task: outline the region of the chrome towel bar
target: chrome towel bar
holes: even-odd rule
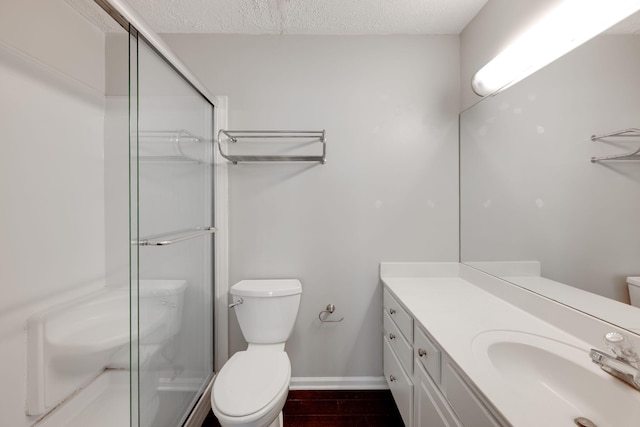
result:
[[[214,227],[211,226],[207,227],[199,227],[164,233],[148,236],[136,241],[132,241],[132,245],[145,246],[165,246],[213,233],[218,230]]]

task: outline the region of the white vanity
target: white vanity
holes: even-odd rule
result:
[[[383,282],[384,374],[406,426],[464,426],[468,427],[521,426],[576,426],[576,418],[585,425],[625,427],[640,426],[640,393],[602,370],[590,360],[590,348],[605,350],[601,338],[606,332],[618,329],[611,325],[514,286],[467,266],[456,263],[381,263],[381,278]]]

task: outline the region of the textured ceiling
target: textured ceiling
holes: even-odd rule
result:
[[[215,33],[238,34],[459,34],[488,0],[127,0],[157,33]],[[110,23],[96,7],[92,0],[64,0],[106,32],[119,31],[118,27]]]

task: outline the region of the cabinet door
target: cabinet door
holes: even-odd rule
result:
[[[448,404],[429,376],[420,362],[416,360],[414,371],[414,425],[417,427],[462,427],[453,413]]]
[[[416,326],[414,334],[414,348],[415,360],[420,362],[427,372],[435,382],[437,384],[439,384],[441,379],[441,352],[438,346],[431,341],[426,334],[420,327]]]
[[[402,418],[405,426],[409,427],[413,425],[412,419],[413,413],[413,385],[410,378],[405,372],[393,351],[387,337],[384,338],[384,351],[383,355],[384,365],[384,373],[389,387]]]
[[[448,400],[455,409],[456,414],[465,426],[482,427],[501,427],[501,425],[493,416],[485,405],[480,399],[471,389],[466,380],[463,379],[451,362],[447,360],[442,364],[442,389]]]

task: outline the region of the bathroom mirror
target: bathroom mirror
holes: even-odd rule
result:
[[[640,276],[640,158],[591,162],[592,156],[597,158],[633,152],[640,148],[640,131],[591,140],[592,135],[600,136],[632,128],[640,128],[640,39],[637,14],[588,42],[524,80],[492,97],[487,97],[462,113],[460,118],[461,240],[461,262],[472,266],[636,333],[640,333],[640,309],[630,305],[627,276]]]

